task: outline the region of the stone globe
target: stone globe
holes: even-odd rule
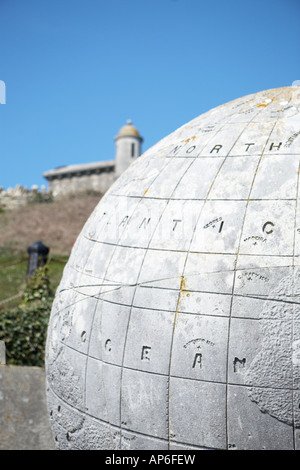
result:
[[[53,435],[59,449],[118,449],[144,450],[251,449],[300,449],[300,203],[299,198],[300,122],[300,87],[292,86],[254,93],[210,110],[184,125],[148,150],[129,167],[109,189],[88,219],[73,248],[54,301],[49,324],[46,351],[47,400]]]

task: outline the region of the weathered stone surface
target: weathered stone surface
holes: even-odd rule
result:
[[[54,450],[55,446],[49,423],[48,413],[46,404],[45,375],[45,369],[36,367],[8,366],[2,365],[0,368],[0,450]]]
[[[300,87],[292,86],[253,94],[218,107],[191,121],[161,141],[133,163],[108,191],[85,225],[73,249],[53,305],[47,344],[48,403],[54,434],[59,448],[140,449],[299,449],[300,401],[300,284],[299,280],[300,232],[299,176],[300,144]]]
[[[4,341],[0,341],[0,365],[2,365],[6,364],[6,352],[5,343]]]

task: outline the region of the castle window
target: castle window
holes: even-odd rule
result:
[[[131,157],[134,157],[135,155],[135,145],[133,142],[131,145]]]

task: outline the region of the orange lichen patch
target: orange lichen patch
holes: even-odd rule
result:
[[[149,189],[149,188],[145,190],[143,194],[145,196]]]
[[[257,107],[265,107],[272,103],[272,102],[277,100],[279,98],[277,97],[266,97],[264,102],[257,104]],[[282,99],[281,96],[280,99]]]
[[[184,295],[189,296],[190,294],[190,293],[187,289],[186,281],[185,276],[181,276],[180,290],[179,293],[177,305],[175,316],[175,324],[176,324],[178,313],[179,309],[180,311],[181,302],[183,298]]]
[[[189,143],[191,141],[195,140],[196,138],[195,134],[194,136],[193,136],[181,141],[182,142]]]
[[[180,292],[186,289],[186,281],[184,276],[181,276]]]

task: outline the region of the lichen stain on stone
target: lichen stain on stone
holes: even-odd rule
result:
[[[177,316],[178,318],[178,313],[180,309],[182,300],[184,295],[189,296],[190,294],[190,293],[187,289],[186,279],[184,275],[182,276],[181,277],[181,281],[180,286],[179,293],[175,315],[175,323],[174,323],[176,326]]]
[[[194,141],[196,138],[195,134],[194,136],[188,138],[186,139],[180,141],[182,142],[189,143],[190,141]]]
[[[53,388],[53,384],[57,383],[57,394],[67,401],[71,401],[74,406],[78,406],[82,405],[83,399],[83,390],[82,390],[80,377],[76,374],[73,367],[69,360],[65,357],[64,350],[61,348],[52,364],[51,370],[49,372],[49,381]]]
[[[291,425],[293,424],[293,386],[296,380],[296,371],[299,376],[299,367],[295,370],[292,359],[293,309],[285,308],[285,304],[279,301],[289,296],[293,286],[293,274],[289,274],[282,279],[273,293],[269,296],[278,300],[278,308],[272,311],[269,306],[270,302],[266,301],[261,313],[260,323],[262,334],[261,348],[256,355],[245,373],[244,382],[248,387],[248,395],[251,400],[258,405],[262,413],[266,413],[282,422]]]

